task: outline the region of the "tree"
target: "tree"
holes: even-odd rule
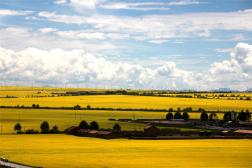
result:
[[[34,104],[32,104],[32,108],[36,108],[36,105]]]
[[[231,112],[226,112],[225,114],[224,112],[223,120],[226,121],[230,121],[231,119]]]
[[[183,120],[188,121],[190,117],[188,113],[189,112],[183,112],[182,119],[185,119]]]
[[[77,105],[75,106],[74,107],[75,110],[80,110],[81,108],[81,106],[79,105]]]
[[[211,113],[209,116],[209,120],[212,121],[219,119],[218,118],[217,114],[215,113]]]
[[[49,125],[47,121],[43,121],[45,122],[42,122],[40,126],[41,132],[42,133],[49,133]]]
[[[51,133],[59,133],[59,130],[57,125],[54,125],[52,129],[51,128]]]
[[[14,125],[14,129],[15,131],[19,131],[23,128],[22,127],[20,123],[16,123],[15,127]]]
[[[113,131],[116,132],[120,132],[121,130],[121,126],[120,125],[116,123],[113,127]]]
[[[201,108],[199,108],[198,111],[202,113],[202,112],[206,112],[205,109]]]
[[[166,120],[172,120],[174,117],[172,112],[170,112],[166,114]]]
[[[86,108],[88,109],[91,109],[91,106],[89,105],[88,104]]]
[[[97,122],[96,121],[92,121],[90,124],[90,129],[93,130],[98,130],[99,128],[99,126]]]
[[[203,121],[208,121],[208,115],[206,111],[202,111],[201,114],[200,118],[202,122]]]
[[[181,113],[178,111],[177,111],[174,116],[174,119],[181,119],[182,117]]]
[[[88,129],[88,123],[84,120],[80,122],[79,127],[81,129]]]
[[[251,118],[251,113],[250,115],[249,111],[243,112],[245,111],[241,111],[238,115],[237,119],[238,117],[238,120],[243,121],[249,121]]]

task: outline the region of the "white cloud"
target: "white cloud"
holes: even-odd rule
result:
[[[0,47],[0,71],[2,80],[7,81],[12,81],[21,82],[26,81],[29,83],[33,82],[40,84],[49,85],[47,84],[63,85],[66,83],[72,85],[78,83],[90,87],[108,87],[119,88],[123,87],[128,88],[128,87],[141,88],[170,88],[177,89],[172,86],[183,87],[184,83],[183,79],[186,72],[177,69],[174,63],[167,62],[166,64],[161,67],[156,69],[152,69],[139,65],[120,62],[115,63],[102,57],[98,57],[81,50],[74,50],[68,51],[59,49],[47,50],[42,50],[34,48],[29,48],[16,52],[12,50],[8,50]]]
[[[186,71],[178,68],[174,62],[165,61],[157,67],[151,67],[134,63],[115,62],[103,57],[99,57],[84,51],[85,50],[64,50],[60,49],[44,50],[33,48],[28,48],[18,51],[8,50],[4,48],[0,48],[0,75],[2,81],[7,81],[18,84],[20,83],[24,84],[26,80],[28,85],[33,81],[37,84],[62,86],[66,83],[73,86],[77,83],[84,87],[128,88],[163,89],[182,89],[186,88],[191,89],[198,89],[209,90],[216,88],[230,87],[230,88],[243,90],[252,85],[252,46],[245,43],[239,43],[234,48],[229,60],[213,63],[208,71],[204,72],[198,72]]]
[[[63,4],[67,3],[67,0],[55,0],[54,3],[57,4]]]
[[[106,1],[104,0],[55,0],[56,5],[57,4],[64,5],[68,5],[72,7],[78,12],[82,14],[85,14],[86,15],[95,10],[96,10],[97,6],[102,3]]]
[[[200,2],[199,1],[191,0],[180,0],[180,1],[162,2],[110,2],[104,3],[99,6],[100,8],[109,9],[116,9],[116,10],[120,9],[135,10],[144,11],[161,10],[167,10],[171,9],[167,6],[178,6],[193,5],[200,4]]]
[[[220,87],[224,87],[228,86],[239,89],[238,88],[239,85],[240,89],[246,89],[246,87],[251,87],[252,83],[252,45],[251,45],[244,43],[238,43],[232,51],[230,60],[225,60],[221,62],[217,62],[212,64],[206,79],[206,81],[212,83],[213,87],[215,85]]]
[[[229,53],[234,49],[230,48],[218,48],[214,50],[217,52],[222,53]]]
[[[67,38],[67,33],[62,32],[65,35],[56,35],[62,31],[57,31],[57,30],[53,28],[42,28],[37,31],[33,31],[29,29],[17,27],[9,27],[0,29],[0,46],[15,50],[19,50],[30,47],[38,48],[42,49],[49,50],[53,48],[72,49],[83,49],[93,53],[94,52],[98,53],[104,50],[112,50],[121,48],[113,44],[105,41],[90,41],[91,38],[98,40],[100,35],[92,34],[71,34]]]
[[[0,17],[3,16],[14,16],[23,15],[27,15],[32,13],[32,11],[22,11],[12,10],[4,9],[0,9]]]
[[[57,31],[59,29],[46,27],[44,28],[40,28],[39,31],[43,33],[49,33]]]
[[[203,38],[211,36],[211,32],[215,30],[237,30],[252,31],[252,10],[247,10],[245,11],[232,12],[220,13],[191,13],[187,14],[165,15],[146,15],[139,17],[120,16],[98,15],[96,14],[91,16],[69,15],[62,15],[55,13],[45,12],[41,12],[37,15],[42,19],[46,19],[50,21],[63,23],[68,24],[72,24],[87,25],[91,27],[94,31],[103,32],[110,32],[123,34],[128,34],[132,39],[139,40],[144,40],[152,42],[164,42],[172,38],[182,38],[203,37]],[[235,37],[237,40],[242,38],[241,34],[240,36]]]

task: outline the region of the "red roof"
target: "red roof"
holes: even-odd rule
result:
[[[242,129],[234,131],[237,133],[248,134],[252,134],[252,130],[240,130]]]

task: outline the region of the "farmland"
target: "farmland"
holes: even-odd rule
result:
[[[163,140],[155,141],[150,140],[146,141],[142,140],[127,140],[123,139],[111,140],[106,140],[90,138],[83,138],[65,135],[0,135],[1,150],[0,154],[3,154],[10,159],[23,163],[28,163],[31,165],[47,167],[118,167],[122,168],[135,167],[155,167],[239,167],[248,168],[252,166],[252,162],[251,158],[252,154],[252,140],[173,140],[167,141]]]
[[[247,139],[237,140],[134,140],[120,139],[110,140],[82,137],[78,137],[61,134],[38,134],[30,135],[22,134],[18,135],[14,133],[13,126],[19,122],[22,126],[22,130],[32,129],[39,130],[41,122],[46,121],[52,126],[57,125],[61,131],[73,125],[77,125],[83,120],[88,122],[97,121],[102,129],[112,128],[115,123],[119,123],[123,130],[142,130],[146,126],[142,123],[130,122],[121,122],[108,119],[119,119],[123,118],[134,119],[164,119],[167,112],[149,111],[128,111],[106,110],[79,110],[67,109],[5,108],[0,108],[0,143],[1,145],[0,156],[18,162],[36,166],[50,167],[140,167],[167,167],[207,167],[251,167],[252,163],[251,159],[252,153],[252,141]],[[54,92],[62,93],[62,89],[58,88],[32,88],[9,87],[5,88],[0,88],[0,106],[23,106],[30,107],[34,104],[39,104],[40,107],[72,107],[78,105],[84,107],[88,106],[101,108],[104,107],[108,108],[151,109],[160,109],[192,107],[193,111],[202,108],[215,111],[220,110],[225,111],[234,110],[238,111],[247,109],[252,111],[252,101],[210,98],[212,99],[207,99],[176,97],[146,96],[120,95],[102,95],[60,96],[51,94]],[[189,113],[191,119],[199,119],[201,113],[193,112]],[[218,113],[218,118],[222,118],[224,113]],[[177,128],[179,129],[190,130],[192,128]],[[250,96],[249,92],[244,96]]]
[[[166,113],[162,112],[145,112],[123,111],[106,111],[98,110],[100,111],[92,110],[77,110],[79,111],[71,110],[55,110],[33,109],[0,109],[0,132],[5,133],[12,133],[14,132],[13,128],[16,123],[20,122],[24,129],[35,129],[39,130],[39,127],[42,121],[48,121],[51,126],[57,125],[61,131],[73,125],[78,125],[81,120],[85,120],[89,122],[96,120],[102,128],[111,128],[116,121],[110,121],[107,119],[112,118],[116,119],[123,118],[131,118],[140,119],[144,118],[151,119],[164,119]],[[121,122],[120,124],[124,130],[142,130],[144,126],[143,124],[133,123],[129,123]],[[199,118],[200,113],[191,113],[190,116],[192,118]],[[222,114],[218,114],[221,119]],[[76,112],[76,117],[74,116]]]
[[[245,110],[247,109],[252,110],[252,101],[234,100],[210,99],[179,98],[161,97],[141,96],[117,95],[95,95],[91,96],[72,96],[50,97],[42,97],[20,98],[0,98],[0,106],[18,106],[16,105],[23,106],[21,105],[28,106],[32,107],[32,104],[39,104],[40,106],[57,107],[72,107],[78,104],[81,106],[86,107],[88,104],[92,107],[100,107],[123,108],[138,108],[161,109],[176,108],[181,107],[179,108],[192,107],[193,109],[197,109],[200,107],[209,110]]]

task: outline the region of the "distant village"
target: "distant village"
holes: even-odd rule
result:
[[[99,129],[98,123],[94,121],[90,123],[90,126],[86,121],[82,121],[78,126],[73,126],[65,130],[64,132],[71,135],[100,138],[107,139],[122,138],[135,139],[205,139],[235,139],[248,138],[252,139],[252,122],[250,122],[251,117],[250,113],[243,112],[238,115],[234,112],[226,113],[223,118],[223,120],[216,119],[214,114],[208,116],[208,114],[204,111],[202,111],[200,119],[190,119],[188,113],[179,114],[177,111],[173,117],[173,113],[170,112],[166,114],[166,119],[130,119],[126,118],[118,119],[109,118],[108,120],[116,122],[112,129]],[[141,131],[137,130],[122,130],[120,125],[118,124],[123,122],[132,123],[138,123],[145,124],[145,128]]]

